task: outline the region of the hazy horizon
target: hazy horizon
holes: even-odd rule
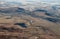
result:
[[[13,2],[24,2],[22,3],[27,2],[60,2],[60,0],[0,0],[0,1],[4,1]]]

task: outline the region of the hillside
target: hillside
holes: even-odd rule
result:
[[[59,5],[54,4],[56,5],[51,5],[47,4],[45,5],[44,3],[40,4],[39,3],[32,5],[34,4],[25,4],[27,5],[24,4],[12,2],[8,2],[4,3],[6,2],[1,2],[0,5],[1,5],[0,8],[0,39],[60,39],[60,11],[59,13],[60,8]]]

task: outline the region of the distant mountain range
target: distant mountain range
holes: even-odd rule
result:
[[[15,9],[22,8],[26,10],[33,11],[37,10],[42,11],[43,10],[48,12],[46,14],[51,16],[55,16],[60,17],[60,5],[58,4],[53,4],[55,5],[44,3],[34,3],[36,4],[32,3],[23,4],[19,2],[0,2],[0,12],[4,12],[11,11],[9,12],[13,11],[12,12],[15,10],[16,11]],[[18,11],[20,11],[19,9]]]
[[[53,22],[57,22],[57,20],[59,20],[60,19],[60,5],[59,4],[51,4],[49,3],[48,5],[47,3],[36,3],[34,4],[34,3],[27,3],[27,4],[23,4],[18,2],[0,2],[0,13],[9,13],[10,14],[10,13],[19,13],[19,14],[25,14],[25,15],[29,15],[33,17],[42,18],[42,19],[45,19]],[[45,16],[47,16],[45,17]],[[42,15],[41,15],[42,14]],[[50,17],[49,16],[50,16]],[[49,17],[49,18],[48,18]]]

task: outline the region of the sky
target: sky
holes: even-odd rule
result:
[[[18,1],[36,1],[36,0],[18,0]],[[3,1],[17,1],[17,0],[3,0]],[[2,0],[1,0],[2,1]]]
[[[44,2],[42,1],[47,2],[52,2],[50,1],[56,2],[60,2],[60,0],[0,0],[1,1],[5,1],[14,2],[12,1],[19,2],[24,2],[22,3],[27,2]]]

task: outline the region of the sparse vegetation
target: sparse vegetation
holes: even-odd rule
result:
[[[0,6],[0,39],[60,39],[60,13],[59,10],[56,9],[60,9],[56,7],[51,5],[46,5],[46,7],[45,6],[41,6],[40,3],[36,5],[33,5],[33,4],[21,5],[22,7],[20,7],[20,3],[18,4],[18,6],[13,6],[9,4],[9,6],[8,3],[7,4],[0,4],[0,5],[5,5],[6,7],[3,6],[2,7]],[[6,5],[8,5],[7,7]],[[16,2],[15,5],[16,5]],[[27,6],[28,5],[28,7]],[[13,4],[14,5],[14,4]],[[31,6],[32,5],[32,6]],[[24,7],[23,7],[24,6]],[[58,13],[58,14],[57,14]]]

